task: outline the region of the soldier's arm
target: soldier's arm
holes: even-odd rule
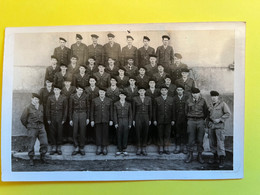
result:
[[[117,112],[116,105],[114,105],[114,113],[113,118],[114,124],[118,124],[117,116]]]
[[[101,63],[104,64],[105,55],[104,51],[104,47],[102,45],[101,48]]]
[[[46,111],[46,115],[47,121],[50,121],[50,109],[51,105],[50,100],[50,95],[47,100]]]
[[[135,60],[134,58],[136,66],[139,67],[138,53],[138,49],[136,49],[135,54]]]
[[[72,55],[72,50],[69,48],[68,47],[68,51],[67,60],[68,64],[67,65],[70,63],[70,59]]]
[[[223,108],[222,109],[224,114],[222,116],[220,120],[223,122],[225,122],[226,119],[230,117],[231,113],[230,109],[226,103],[224,101],[223,103]]]
[[[135,116],[136,118],[136,107],[135,98],[133,98],[132,105],[133,103],[132,109],[133,107],[133,121],[137,120],[136,119]]]
[[[109,115],[109,121],[113,121],[113,104],[112,100],[108,100],[110,101],[109,112],[110,117]]]
[[[157,100],[154,100],[153,113],[153,117],[154,121],[157,121],[157,113],[156,115],[157,111]]]
[[[93,98],[91,105],[91,113],[90,120],[93,121],[94,121],[94,117],[95,107],[95,102]]]
[[[69,99],[69,120],[71,121],[72,120],[73,108],[73,94],[72,94]]]
[[[208,117],[209,113],[208,107],[206,103],[206,102],[205,100],[203,107],[204,119],[206,119]]]
[[[66,97],[65,96],[63,103],[63,121],[65,122],[67,118],[68,108],[68,101]]]
[[[128,115],[129,122],[129,126],[132,126],[133,117],[132,114],[132,107],[130,103],[129,105],[129,114],[128,112],[129,116]]]
[[[171,46],[170,58],[171,64],[174,64],[174,51],[172,47]]]
[[[87,111],[86,116],[87,114],[87,119],[91,118],[90,117],[90,103],[89,96],[87,93],[86,102],[87,105],[85,106],[87,107]]]
[[[150,97],[149,99],[149,121],[151,121],[152,120],[153,110],[152,111],[153,107],[152,102]]]
[[[86,45],[84,48],[84,57],[83,61],[86,66],[88,58],[89,57],[88,48]]]
[[[20,118],[22,124],[26,127],[27,127],[27,124],[28,120],[27,122],[28,116],[28,107],[26,107],[23,112]]]
[[[172,104],[173,102],[172,107],[172,121],[176,121],[176,113],[175,108],[176,110],[175,105],[174,99],[173,97],[173,101]]]
[[[159,46],[156,51],[157,61],[158,64],[160,57]]]

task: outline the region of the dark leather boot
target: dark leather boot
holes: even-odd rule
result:
[[[75,147],[74,151],[72,153],[73,156],[77,154],[79,151],[79,147],[77,147],[79,146]]]
[[[180,145],[178,145],[174,148],[176,149],[172,152],[175,154],[176,154],[180,153],[181,149],[180,150]]]
[[[41,154],[40,157],[41,162],[43,163],[47,163],[46,159],[45,154]]]
[[[56,152],[56,146],[52,145],[51,148],[50,155],[54,155]]]
[[[198,152],[198,156],[197,159],[199,163],[204,164],[205,161],[203,160],[202,156],[202,152]]]
[[[30,166],[34,166],[33,156],[32,158],[31,156],[29,162]]]
[[[190,150],[185,161],[185,163],[190,163],[193,159],[193,152],[191,151]]]
[[[96,155],[100,155],[102,153],[101,148],[101,146],[97,146]]]
[[[159,146],[159,151],[158,152],[161,156],[163,153],[163,147],[161,146]]]
[[[217,153],[214,153],[214,156],[210,159],[209,159],[208,163],[211,164],[217,163],[218,159],[218,157]]]
[[[169,147],[167,146],[165,146],[164,149],[165,154],[169,155],[170,154]]]
[[[57,153],[58,155],[62,155],[61,146],[62,145],[58,145],[57,148]]]
[[[103,155],[107,155],[108,153],[107,146],[104,146],[103,151]]]
[[[219,168],[224,168],[224,160],[225,156],[221,155],[220,158],[219,162],[220,160],[219,164]]]
[[[148,156],[147,155],[146,147],[142,147],[142,153],[144,156]]]

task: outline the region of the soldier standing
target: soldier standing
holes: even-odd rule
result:
[[[156,73],[155,72],[154,77],[156,80],[156,87],[159,88],[164,84],[165,84],[165,82],[166,74],[164,70],[164,66],[160,64],[158,66],[158,73]]]
[[[181,78],[182,76],[182,69],[188,69],[188,66],[187,65],[182,63],[181,61],[182,57],[182,55],[178,53],[175,53],[174,56],[174,64],[171,68],[171,75],[172,81],[174,84],[176,80]]]
[[[74,79],[73,84],[74,86],[78,86],[79,85],[85,88],[89,83],[89,75],[86,74],[86,69],[87,69],[86,65],[80,65],[79,69],[79,73],[78,73],[75,75],[73,81]]]
[[[53,155],[56,151],[60,156],[62,153],[61,148],[63,136],[63,125],[65,122],[67,118],[68,106],[67,98],[65,96],[60,94],[61,92],[61,87],[57,85],[54,85],[54,94],[48,97],[46,109],[47,120],[49,125],[50,125],[50,140],[51,148],[50,155]]]
[[[118,67],[116,67],[114,63],[115,63],[115,59],[109,57],[108,60],[108,65],[105,70],[109,75],[110,73],[110,76],[112,76],[116,77],[118,74]]]
[[[76,55],[78,58],[78,63],[79,65],[83,64],[86,65],[87,59],[87,53],[88,55],[87,49],[87,45],[83,43],[82,42],[83,38],[80,34],[76,34],[76,43],[72,44],[71,47],[71,53],[72,55]]]
[[[150,38],[146,36],[144,36],[143,39],[143,43],[144,43],[143,47],[139,48],[138,51],[138,60],[139,64],[138,68],[143,67],[149,64],[151,62],[149,61],[150,55],[154,55],[155,53],[155,49],[149,46]]]
[[[214,155],[213,159],[210,159],[209,162],[211,164],[218,162],[218,158],[219,160],[219,168],[223,168],[224,166],[224,160],[225,156],[226,156],[224,143],[225,139],[225,130],[224,128],[226,119],[230,118],[231,112],[228,106],[224,101],[220,101],[219,98],[219,93],[216,91],[211,91],[210,93],[212,102],[211,103],[209,107],[209,115],[208,120],[209,120],[208,124],[209,130],[209,139],[211,151]]]
[[[168,95],[168,88],[166,85],[162,85],[161,88],[161,96],[156,98],[155,97],[154,112],[154,125],[158,127],[158,132],[159,150],[159,154],[165,153],[169,155],[170,153],[169,148],[170,142],[171,128],[175,123],[175,111],[173,105],[173,98],[169,96]]]
[[[116,60],[115,64],[117,65],[115,66],[119,66],[121,57],[121,47],[118,43],[114,42],[115,35],[114,35],[111,33],[110,33],[106,36],[108,36],[108,41],[110,41],[103,46],[104,50],[104,60],[107,66],[108,60],[109,56],[110,57]]]
[[[44,82],[45,84],[46,80],[52,80],[53,82],[54,78],[54,75],[58,72],[60,71],[60,67],[57,64],[58,61],[56,56],[52,55],[51,58],[51,66],[48,66],[46,69]]]
[[[132,64],[134,64],[134,62],[133,58],[128,58],[128,64],[124,66],[124,68],[126,71],[126,75],[130,77],[136,76],[138,73],[138,68]]]
[[[97,80],[97,85],[98,87],[102,87],[107,88],[110,84],[110,74],[107,73],[103,70],[105,70],[105,66],[103,64],[99,64],[98,66],[98,70],[100,70],[92,75],[95,76]]]
[[[103,64],[104,62],[104,49],[102,45],[98,44],[98,40],[99,36],[95,34],[92,34],[91,36],[93,44],[92,42],[92,44],[88,46],[88,55],[86,56],[93,56],[96,60],[96,64],[101,64],[99,63]]]
[[[138,51],[136,47],[132,45],[132,44],[134,40],[135,39],[131,36],[127,36],[126,39],[127,37],[127,46],[126,46],[122,48],[121,59],[121,65],[123,65],[123,66],[127,64],[127,60],[130,58],[134,59],[134,65],[137,66],[138,64]]]
[[[176,80],[175,84],[178,85],[179,85],[183,86],[185,91],[184,92],[189,95],[191,94],[192,87],[193,88],[195,87],[195,83],[193,79],[187,76],[189,76],[189,69],[185,68],[183,68],[182,71],[182,78]]]
[[[151,77],[155,74],[158,73],[157,58],[157,56],[155,55],[150,55],[149,62],[149,64],[145,65],[145,67],[147,71],[147,75]]]
[[[149,78],[146,74],[146,69],[145,67],[141,67],[140,69],[139,67],[139,73],[136,77],[136,85],[139,87],[147,89],[149,86]]]
[[[118,70],[119,75],[117,77],[116,75],[117,82],[117,86],[121,89],[122,89],[126,88],[129,84],[129,77],[125,76],[125,70],[124,68],[120,66]]]
[[[28,155],[30,158],[30,165],[33,167],[34,163],[33,159],[35,154],[34,150],[34,146],[37,138],[39,139],[40,145],[40,157],[42,162],[46,162],[45,155],[47,153],[48,147],[47,135],[45,129],[44,130],[43,113],[43,106],[39,104],[40,98],[41,97],[37,94],[33,93],[32,96],[31,100],[31,104],[26,107],[23,112],[20,119],[22,123],[28,131],[27,132],[29,140],[28,147]]]
[[[74,78],[74,77],[78,72],[79,74],[79,67],[80,67],[77,62],[78,61],[78,57],[76,55],[72,55],[70,60],[70,64],[68,66],[67,72],[72,75],[72,78]]]
[[[61,64],[60,67],[61,71],[56,73],[55,72],[54,79],[54,85],[57,85],[61,87],[62,88],[64,87],[64,83],[65,79],[72,79],[72,74],[70,74],[67,70],[67,66],[65,64]]]
[[[86,69],[86,73],[90,76],[91,76],[95,75],[93,74],[99,71],[98,70],[96,63],[95,65],[96,60],[94,56],[90,56],[88,59],[88,64]]]
[[[167,74],[165,78],[165,84],[168,88],[168,95],[172,97],[176,94],[176,86],[172,83],[170,75]]]
[[[65,46],[65,45],[67,41],[63,38],[61,37],[59,38],[60,42],[60,46],[55,48],[54,51],[54,56],[56,56],[58,60],[58,64],[62,64],[61,63],[68,65],[70,61],[71,51],[72,50]]]

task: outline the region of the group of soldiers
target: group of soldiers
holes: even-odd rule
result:
[[[128,155],[127,148],[129,141],[136,145],[136,155],[147,155],[146,145],[151,141],[158,146],[158,154],[170,154],[171,135],[173,134],[176,147],[173,153],[177,154],[181,152],[187,154],[186,163],[190,163],[193,159],[193,152],[194,144],[197,143],[198,161],[204,163],[202,155],[203,149],[203,138],[207,128],[209,132],[210,147],[215,156],[208,163],[219,163],[220,168],[224,167],[225,148],[224,143],[225,138],[224,131],[225,120],[230,117],[231,112],[226,103],[219,100],[219,92],[211,91],[211,103],[207,105],[193,79],[189,77],[189,67],[181,62],[182,56],[178,53],[174,53],[173,48],[169,44],[170,37],[166,35],[162,36],[163,45],[155,49],[149,46],[150,38],[146,36],[143,37],[144,46],[138,49],[133,44],[134,39],[131,35],[126,37],[127,45],[121,49],[120,45],[114,41],[115,35],[108,33],[108,42],[103,46],[98,43],[98,35],[94,34],[90,35],[94,44],[87,46],[82,42],[83,37],[76,33],[76,43],[72,44],[70,48],[66,47],[66,39],[60,37],[60,46],[54,49],[54,53],[51,57],[51,64],[46,70],[43,88],[37,93],[32,93],[31,104],[25,108],[20,120],[28,130],[29,141],[28,152],[30,159],[30,164],[34,166],[34,145],[37,137],[40,142],[41,161],[46,162],[45,155],[48,149],[48,141],[51,146],[50,155],[62,155],[61,145],[66,141],[73,141],[74,147],[73,155],[85,155],[84,147],[86,142],[86,138],[93,138],[97,147],[96,154],[107,155],[108,151],[107,147],[111,142],[117,144],[117,150],[116,155]]]

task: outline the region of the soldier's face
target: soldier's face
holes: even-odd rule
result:
[[[153,88],[155,87],[155,81],[150,81],[149,84],[150,87]]]
[[[74,64],[78,63],[77,62],[77,58],[73,57],[71,59],[71,63]]]
[[[165,38],[162,40],[163,44],[164,45],[168,45],[169,41],[167,38]]]
[[[90,85],[93,86],[96,84],[96,80],[92,78],[89,80]]]
[[[66,87],[70,87],[71,86],[71,82],[69,81],[65,81],[64,83]]]
[[[129,81],[130,85],[134,85],[136,81],[134,79],[130,79]]]
[[[159,72],[163,72],[164,71],[164,67],[162,66],[158,66],[158,70]]]
[[[93,65],[95,62],[95,60],[91,58],[89,59],[88,60],[89,64]]]
[[[144,46],[148,46],[149,45],[149,41],[145,39],[143,40]]]
[[[151,64],[155,64],[156,60],[156,58],[154,57],[150,57],[150,62]]]
[[[176,57],[174,57],[174,60],[175,64],[179,65],[181,61],[182,60]]]
[[[138,92],[140,96],[144,96],[146,91],[144,89],[140,89]]]
[[[124,101],[126,97],[124,94],[120,94],[119,96],[120,100]]]
[[[128,38],[127,41],[128,45],[132,45],[133,41],[131,38]]]
[[[79,69],[80,73],[85,73],[86,69],[84,67],[80,66]]]
[[[113,84],[113,86],[117,84],[117,81],[115,79],[111,79],[110,82],[112,86]]]
[[[48,87],[52,87],[52,82],[51,82],[47,80],[46,83],[47,88]]]
[[[64,40],[60,40],[60,46],[64,47],[66,43]]]
[[[133,61],[134,63],[133,59],[129,59],[128,62],[129,65],[133,65]]]
[[[183,95],[184,90],[181,88],[177,88],[176,90],[178,95],[180,96]]]
[[[82,40],[78,38],[76,38],[76,41],[78,44],[82,42]]]
[[[109,43],[113,43],[114,42],[114,38],[112,37],[108,37],[108,41]]]
[[[187,76],[188,78],[189,73],[187,72],[182,72],[182,74],[181,72],[182,76],[186,78]]]
[[[108,60],[109,65],[113,65],[114,64],[114,60],[110,58]]]
[[[211,96],[211,99],[213,103],[216,103],[218,101],[219,97],[220,96]]]
[[[61,91],[59,88],[54,88],[54,93],[55,95],[59,95]]]
[[[171,79],[170,78],[166,78],[165,81],[166,86],[167,85],[171,84]]]
[[[119,72],[119,75],[124,75],[124,71],[120,69],[118,72]]]
[[[92,41],[95,45],[97,42],[97,38],[92,37]]]
[[[57,61],[54,57],[53,59],[52,57],[51,62],[52,65],[56,65],[57,63]]]
[[[140,67],[139,72],[142,76],[143,75],[145,74],[145,69],[141,68]]]
[[[161,91],[162,96],[163,95],[167,95],[168,91],[166,88],[162,88]]]
[[[106,93],[104,90],[99,90],[99,96],[102,98],[104,98]]]
[[[81,88],[76,88],[77,95],[80,96],[82,95],[83,91],[83,89]]]
[[[31,97],[31,101],[33,105],[38,104],[39,104],[39,99],[37,97],[33,97],[32,99]]]
[[[193,98],[197,100],[199,99],[200,93],[192,93]]]
[[[105,68],[103,66],[99,66],[98,68],[100,72],[103,72]]]

